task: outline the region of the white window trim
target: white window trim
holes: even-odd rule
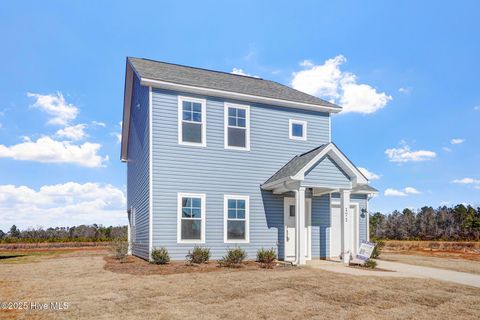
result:
[[[206,128],[207,124],[206,115],[206,99],[202,99],[184,96],[178,96],[178,144],[182,145],[202,147],[206,147],[207,143],[206,142]],[[183,117],[183,102],[185,101],[199,103],[201,104],[202,120],[201,122],[202,126],[202,143],[184,142],[182,139],[182,131],[183,125],[182,127]]]
[[[293,140],[306,141],[307,139],[307,121],[291,119],[289,121],[289,139]],[[292,128],[293,124],[299,124],[303,126],[303,136],[301,137],[293,136],[292,133]]]
[[[205,194],[193,193],[178,193],[177,200],[177,243],[205,243],[205,231],[206,227],[205,223],[206,219],[206,198]],[[182,197],[199,198],[201,199],[201,240],[183,240],[181,237],[181,232],[182,210]]]
[[[243,105],[231,103],[224,103],[224,148],[227,149],[233,150],[250,151],[250,106],[248,105]],[[246,147],[241,147],[229,146],[228,143],[228,108],[230,107],[240,109],[244,109],[246,112]]]
[[[224,243],[249,243],[249,215],[250,209],[249,196],[239,195],[224,195]],[[229,240],[227,237],[227,232],[228,210],[228,199],[237,200],[245,200],[245,239],[233,239]]]

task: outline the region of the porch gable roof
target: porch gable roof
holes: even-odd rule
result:
[[[330,142],[304,153],[294,157],[267,180],[262,186],[263,189],[268,190],[272,190],[282,183],[292,181],[303,181],[305,178],[305,173],[315,166],[324,156],[330,156],[341,169],[349,176],[352,183],[352,187],[356,187],[358,185],[368,185],[368,180],[360,171],[340,150],[333,142]]]

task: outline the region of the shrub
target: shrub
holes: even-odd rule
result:
[[[154,248],[151,253],[151,262],[155,264],[167,264],[170,260],[169,254],[167,249],[162,247],[163,248]]]
[[[376,239],[376,244],[372,252],[371,258],[375,258],[374,259],[379,257],[383,248],[385,245],[385,244],[384,240]]]
[[[245,250],[244,250],[240,248],[235,248],[233,249],[228,249],[226,255],[223,256],[219,261],[220,266],[231,267],[240,267],[243,261],[247,256]]]
[[[129,248],[128,242],[120,239],[114,239],[116,240],[112,241],[111,248],[116,258],[117,259],[122,263],[123,263],[128,253],[128,246]]]
[[[264,249],[262,248],[257,251],[257,261],[260,262],[262,267],[267,268],[271,268],[275,265],[276,255],[276,251],[274,248],[268,249]]]
[[[377,264],[378,263],[374,260],[370,259],[368,259],[363,266],[366,268],[370,268],[372,269],[376,268]]]
[[[208,248],[204,248],[197,246],[195,246],[191,252],[190,250],[186,256],[186,260],[191,264],[197,264],[206,263],[209,261],[210,257],[210,249]]]

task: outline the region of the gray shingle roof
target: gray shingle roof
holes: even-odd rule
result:
[[[128,57],[128,60],[140,77],[150,79],[185,85],[225,91],[290,101],[341,109],[339,106],[273,81],[257,78],[210,70],[168,63],[140,58]]]
[[[293,158],[284,166],[279,170],[264,183],[265,184],[280,180],[287,177],[293,176],[306,166],[309,162],[325,148],[329,144],[324,144],[320,146],[307,152],[300,155],[297,155]]]

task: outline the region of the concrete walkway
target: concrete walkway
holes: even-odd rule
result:
[[[362,276],[373,276],[402,277],[426,278],[456,283],[480,288],[480,275],[435,268],[411,265],[395,262],[376,260],[378,268],[389,270],[390,271],[381,271],[365,270],[357,268],[346,267],[343,263],[339,262],[320,260],[313,260],[308,262],[307,267],[316,268],[324,270],[346,274]]]

